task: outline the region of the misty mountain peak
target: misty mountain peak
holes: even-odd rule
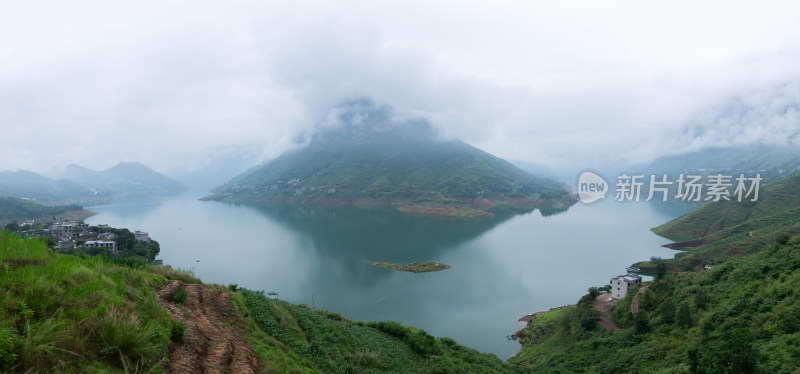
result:
[[[327,117],[315,126],[315,132],[311,138],[311,143],[339,143],[362,144],[380,141],[414,140],[419,141],[435,141],[437,137],[437,131],[428,121],[423,118],[399,114],[390,106],[383,104],[379,105],[369,99],[356,99],[334,108],[328,113]]]

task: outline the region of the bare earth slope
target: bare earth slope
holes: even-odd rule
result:
[[[231,296],[229,292],[198,284],[186,284],[178,280],[174,280],[158,292],[159,302],[169,313],[174,320],[182,322],[186,325],[186,341],[182,344],[174,344],[170,356],[169,373],[256,373],[260,366],[256,355],[238,334],[236,327],[230,323],[236,321],[236,315],[230,300]],[[181,288],[186,289],[188,295],[182,306],[171,302],[172,295]]]

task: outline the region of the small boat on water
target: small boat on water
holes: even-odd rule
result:
[[[626,271],[630,273],[641,273],[641,269],[637,267],[626,267]]]

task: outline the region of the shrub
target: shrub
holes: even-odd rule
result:
[[[188,296],[188,292],[183,288],[179,288],[172,296],[172,301],[177,304],[183,304]]]
[[[8,331],[4,329],[0,329],[0,369],[7,368],[14,364],[18,356],[13,352],[14,346],[14,342],[13,335]]]
[[[170,331],[170,340],[174,342],[181,343],[185,342],[185,337],[186,327],[184,323],[180,321],[172,321]]]
[[[107,314],[103,323],[99,328],[97,334],[102,347],[101,351],[110,358],[119,358],[123,366],[134,362],[147,360],[158,356],[158,348],[154,343],[161,337],[147,324],[143,324],[135,314],[129,314],[124,311],[113,308]]]

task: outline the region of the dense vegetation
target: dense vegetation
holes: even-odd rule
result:
[[[506,199],[535,199],[569,200],[562,184],[528,174],[510,163],[457,140],[440,140],[431,126],[426,122],[419,120],[397,121],[389,108],[376,106],[370,103],[358,103],[339,114],[337,127],[320,127],[311,142],[304,148],[286,153],[264,165],[258,166],[218,188],[216,198],[232,201],[260,200],[295,201],[351,201],[355,199],[393,199],[406,202],[411,201],[458,204],[458,200],[482,198],[494,202]],[[481,209],[490,209],[484,206],[477,206]]]
[[[698,266],[707,263],[715,264],[759,249],[767,244],[774,243],[779,235],[794,235],[800,233],[799,223],[800,209],[800,172],[791,176],[775,181],[761,188],[759,199],[755,202],[721,201],[705,205],[698,209],[654,229],[655,233],[673,240],[682,241],[673,246],[679,248],[691,248],[689,252],[677,254],[677,259],[684,264]]]
[[[644,285],[641,292],[634,289],[612,309],[611,315],[624,329],[615,333],[598,327],[587,306],[591,296],[586,296],[576,305],[534,319],[522,332],[524,348],[512,361],[517,364],[530,365],[533,369],[554,372],[638,372],[709,373],[796,372],[800,366],[800,290],[800,227],[796,222],[799,192],[795,187],[800,174],[768,186],[758,203],[733,207],[728,203],[714,203],[660,228],[656,232],[668,232],[686,239],[698,239],[690,234],[699,232],[713,239],[689,250],[683,258],[714,259],[723,263],[701,272],[688,262],[658,275],[658,280]],[[630,310],[638,291],[639,299],[636,314]],[[690,233],[685,235],[679,227],[685,227]]]
[[[77,205],[55,206],[49,206],[38,204],[34,202],[12,197],[0,197],[0,223],[5,222],[10,222],[14,220],[22,220],[46,216],[52,216],[59,215],[67,211],[74,210],[82,210],[82,207]]]
[[[266,297],[263,293],[242,289],[241,293],[248,315],[260,329],[252,339],[257,340],[260,333],[262,338],[255,345],[268,371],[284,373],[288,372],[305,373],[512,373],[525,372],[524,369],[504,363],[495,356],[479,352],[459,345],[450,338],[435,338],[422,330],[392,322],[371,322],[367,323],[348,320],[340,315],[322,310],[314,310],[304,305],[296,305]]]
[[[54,254],[42,238],[22,238],[12,233],[2,231],[0,243],[0,355],[0,371],[27,372],[163,372],[162,364],[167,358],[172,324],[165,311],[159,306],[155,290],[169,278],[186,279],[184,275],[164,269],[156,270],[145,262],[106,256],[64,255]]]

